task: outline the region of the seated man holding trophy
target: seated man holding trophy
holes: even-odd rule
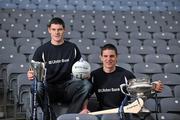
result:
[[[64,103],[68,104],[68,109],[66,113],[78,113],[82,111],[84,102],[89,96],[92,88],[92,84],[87,80],[75,80],[72,74],[72,68],[73,64],[80,60],[81,56],[80,52],[77,46],[73,43],[64,40],[65,24],[61,18],[55,17],[49,22],[48,27],[48,31],[50,35],[51,40],[39,47],[35,52],[31,63],[31,67],[27,73],[28,79],[35,81],[32,88],[33,98],[32,105],[33,103],[32,110],[32,119],[35,120],[37,119],[37,105],[41,107],[44,114],[43,120],[56,120],[57,115],[53,111],[51,105],[53,103]]]
[[[141,79],[140,80],[136,79],[134,75],[129,71],[125,69],[118,66],[117,65],[117,61],[118,55],[117,50],[115,46],[111,44],[105,44],[101,49],[101,53],[100,58],[102,62],[102,67],[95,70],[91,73],[91,79],[93,86],[93,90],[95,93],[97,97],[97,101],[99,102],[99,109],[97,109],[101,111],[93,112],[91,114],[91,112],[87,110],[82,112],[95,115],[102,114],[117,113],[119,112],[136,113],[140,112],[141,108],[142,107],[138,108],[139,103],[141,107],[144,104],[143,97],[147,94],[145,93],[152,94],[148,92],[150,91],[161,92],[163,89],[163,85],[161,81],[157,81],[153,83],[150,83],[149,81]],[[136,97],[138,98],[133,104],[128,107],[127,105],[127,107],[123,105],[126,96],[129,96],[126,98],[130,98],[129,95],[131,96],[131,94]],[[124,106],[124,108],[120,108],[120,106]],[[138,106],[133,108],[133,106]],[[126,89],[124,88],[127,87]]]

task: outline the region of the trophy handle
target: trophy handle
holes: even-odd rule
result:
[[[123,88],[126,87],[127,89],[128,85],[126,84],[121,84],[120,87],[122,93],[126,95],[130,96],[130,93],[128,93],[124,92]]]

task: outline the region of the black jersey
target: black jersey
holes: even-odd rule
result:
[[[103,70],[103,68],[100,68],[92,72],[91,77],[92,77],[92,81],[94,89],[94,91],[96,95],[100,105],[100,110],[107,109],[115,108],[120,106],[122,101],[123,101],[125,95],[121,92],[120,87],[121,84],[125,83],[125,77],[128,79],[126,80],[131,79],[136,77],[131,73],[131,72],[127,70],[117,66],[115,71],[111,73],[105,73]]]
[[[73,64],[81,58],[81,55],[79,50],[75,44],[70,42],[66,41],[61,45],[52,45],[50,41],[46,43],[38,48],[35,53],[33,57],[33,60],[42,62],[46,62],[47,73],[46,76],[47,83],[55,84],[59,83],[63,83],[66,81],[71,79],[72,78],[71,73],[71,69]]]

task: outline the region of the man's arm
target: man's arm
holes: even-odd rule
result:
[[[82,110],[79,114],[86,114],[90,112],[88,109],[88,99],[86,99],[83,105]]]

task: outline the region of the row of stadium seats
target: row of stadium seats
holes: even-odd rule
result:
[[[110,31],[106,33],[105,33],[98,31],[86,31],[82,32],[74,31],[69,31],[65,33],[65,37],[68,41],[68,39],[99,39],[104,40],[109,39],[122,40],[122,41],[126,40],[130,42],[133,42],[133,40],[144,40],[148,39],[154,41],[151,39],[157,40],[161,39],[168,40],[172,39],[172,42],[178,42],[179,32],[178,34],[174,34],[169,32],[161,32],[151,33],[153,34],[146,32],[133,32],[127,33],[122,31],[120,32]],[[49,35],[47,31],[45,29],[44,31],[39,29],[35,30],[32,32],[28,30],[11,29],[8,33],[3,30],[0,30],[2,35],[2,39],[7,37],[15,39],[20,38],[33,38],[44,39],[48,37],[49,37]],[[83,40],[85,41],[87,40]]]
[[[143,56],[149,54],[155,54],[154,59],[157,58],[157,61],[159,57],[165,57],[158,54],[163,54],[172,56],[174,57],[173,55],[180,54],[179,45],[160,45],[155,46],[155,47],[149,44],[149,45],[132,44],[127,44],[129,43],[124,42],[124,44],[117,45],[115,44],[117,47],[119,55],[120,54],[138,54]],[[28,44],[28,42],[19,44],[17,47],[12,45],[3,45],[3,43],[0,47],[1,51],[0,53],[3,55],[4,54],[9,55],[15,53],[19,53],[27,55],[33,54],[36,49],[36,48],[40,46],[40,42],[38,41],[32,44]],[[95,45],[89,44],[89,45],[87,44],[91,42],[83,42],[77,43],[77,45],[79,48],[82,54],[87,55],[96,53],[100,53],[100,48],[103,44],[111,42],[111,40],[108,41],[103,43],[99,45]],[[175,62],[177,60],[178,62],[178,58],[175,57],[175,58]],[[172,60],[171,60],[170,59],[166,61],[170,61],[174,61],[174,59]],[[12,43],[10,42],[4,42],[7,43]],[[123,41],[119,41],[122,42],[123,44]],[[80,46],[83,45],[85,46]],[[157,53],[157,57],[156,55]],[[113,40],[112,41],[113,43]]]
[[[137,120],[141,119],[152,120],[169,120],[173,119],[174,120],[178,120],[180,116],[178,114],[166,113],[156,113],[158,114],[153,113],[150,115],[148,115],[152,117],[141,118],[136,116],[135,117],[131,116],[130,115],[130,119]],[[64,114],[66,115],[59,116],[57,120],[71,120],[69,119],[77,118],[83,120],[99,120],[101,119],[97,119],[100,117],[96,117],[91,115],[87,115],[71,114]],[[105,114],[107,115],[102,115],[102,116],[101,120],[111,120],[111,119],[115,120],[119,120],[120,118],[119,114]]]
[[[15,17],[17,19],[19,18],[20,20],[24,18],[24,20],[29,18],[33,18],[38,19],[44,18],[48,19],[53,17],[51,16],[59,16],[64,17],[68,19],[78,19],[76,20],[91,19],[89,20],[95,19],[114,20],[124,20],[128,19],[133,20],[131,19],[140,20],[138,19],[146,20],[150,19],[161,20],[178,20],[179,16],[178,17],[179,12],[177,11],[104,11],[92,10],[85,12],[86,11],[81,11],[73,10],[67,11],[49,10],[37,10],[29,9],[31,10],[15,9],[1,9],[2,15],[0,18],[12,18],[12,21]]]
[[[48,16],[49,18],[53,17],[51,16],[62,15],[61,17],[66,17],[70,19],[74,18],[75,19],[86,19],[86,17],[90,19],[92,19],[92,17],[98,17],[102,19],[105,19],[109,17],[114,17],[108,19],[119,18],[126,20],[127,16],[128,17],[132,19],[132,17],[135,19],[145,19],[146,21],[146,17],[152,19],[151,17],[153,17],[157,19],[165,20],[169,20],[174,19],[172,20],[179,18],[178,14],[180,13],[177,11],[139,11],[101,11],[97,10],[81,11],[76,10],[60,11],[55,9],[53,10],[45,10],[27,9],[0,9],[2,15],[1,18],[3,17],[6,18],[12,17],[13,18],[20,18],[24,19],[29,18],[35,18],[39,19],[45,17],[47,20]]]
[[[94,0],[89,1],[87,0],[74,0],[76,1],[72,0],[43,0],[45,1],[41,0],[28,0],[24,1],[18,0],[7,0],[5,1],[0,1],[2,2],[21,4],[27,3],[30,4],[32,3],[37,4],[49,3],[58,4],[60,2],[62,2],[62,4],[66,3],[74,5],[81,4],[86,4],[93,5],[97,3],[100,3],[102,5],[112,5],[116,4],[120,5],[118,4],[125,5],[138,5],[138,4],[143,5],[147,5],[149,2],[151,6],[153,4],[155,5],[159,5],[163,6],[170,5],[175,5],[173,4],[178,3],[178,0],[170,0],[172,1],[166,0],[150,0],[152,1],[146,0],[127,0],[129,1],[121,0]]]
[[[17,0],[11,1],[13,2],[6,0],[8,1],[4,1],[0,4],[0,8],[8,8],[27,9],[50,9],[69,10],[101,10],[105,11],[116,10],[131,11],[129,10],[138,11],[146,11],[150,10],[155,11],[159,11],[174,10],[179,11],[180,9],[179,4],[180,4],[178,0],[168,1],[166,0],[162,1],[160,0],[156,1],[157,0],[151,1],[146,1],[138,0],[132,1],[134,0],[128,1],[123,1],[125,0],[120,1],[110,0],[112,1],[102,0],[97,0],[89,1],[83,0],[85,1],[79,0],[74,0],[76,1],[70,0],[47,0],[28,0],[24,2],[20,1],[22,0]]]
[[[88,14],[84,12],[80,12],[74,13],[73,11],[69,13],[63,12],[54,13],[49,11],[51,13],[48,13],[44,11],[36,12],[30,11],[26,11],[26,12],[22,10],[18,11],[14,10],[16,11],[2,11],[3,13],[1,17],[0,18],[1,29],[10,30],[8,29],[18,28],[32,30],[40,28],[44,30],[47,27],[43,24],[47,24],[52,17],[60,16],[61,17],[66,21],[66,25],[68,29],[71,26],[78,28],[83,30],[83,27],[90,27],[89,29],[93,28],[94,27],[100,28],[103,26],[105,31],[107,31],[109,26],[110,28],[117,27],[121,30],[124,29],[128,29],[127,27],[138,27],[147,28],[144,30],[148,31],[146,30],[157,32],[166,30],[170,32],[179,32],[179,27],[177,27],[179,24],[179,13],[177,12],[146,12],[111,12],[113,13],[107,12],[103,13],[99,11],[92,11]],[[137,31],[137,28],[133,29]],[[147,27],[142,27],[145,26]]]
[[[172,48],[173,51],[173,48],[170,46],[180,46],[180,44],[179,39],[171,39],[167,40],[159,39],[144,39],[146,40],[131,39],[125,38],[127,39],[119,39],[121,40],[115,39],[109,39],[97,38],[93,39],[83,38],[85,39],[77,38],[69,38],[69,41],[75,43],[79,46],[83,45],[86,46],[93,46],[100,47],[107,43],[112,43],[118,47],[126,47],[123,52],[119,51],[121,53],[128,53],[128,47],[133,47],[134,46],[138,47],[149,46],[154,48],[153,53],[157,51],[158,52],[163,53],[159,51],[161,50],[157,50],[159,46],[160,47],[163,46],[164,50],[167,49],[166,51],[170,50],[169,52],[163,52],[166,54],[177,54],[178,52],[179,51],[175,52],[171,51],[170,49]],[[50,38],[41,39],[35,38],[21,38],[13,39],[9,37],[2,37],[0,38],[1,48],[2,50],[9,46],[12,47],[16,47],[18,48],[23,45],[28,44],[31,46],[36,45],[38,46],[43,44],[48,41],[50,41]],[[142,48],[141,48],[142,50],[144,49]]]
[[[81,38],[81,35],[84,38],[86,38],[86,36],[82,34],[87,34],[88,31],[90,35],[91,34],[100,34],[104,35],[100,38],[105,38],[105,36],[109,37],[109,33],[110,35],[114,33],[114,36],[118,37],[121,32],[126,32],[124,38],[128,38],[128,34],[130,37],[131,38],[144,39],[149,39],[161,37],[161,39],[173,39],[177,36],[178,38],[180,33],[180,28],[176,25],[171,25],[163,27],[161,26],[151,25],[147,25],[141,26],[133,24],[129,26],[130,25],[105,25],[101,23],[101,25],[89,25],[79,24],[75,23],[75,25],[67,25],[66,28],[68,32],[67,31],[67,35],[71,35],[73,33],[79,35],[77,37]],[[43,24],[25,24],[27,25],[11,23],[8,25],[2,24],[1,35],[3,37],[8,37],[6,36],[13,37],[30,37],[35,36],[33,37],[37,37],[39,36],[35,33],[41,31],[42,37],[44,36],[46,37],[48,36],[47,32],[47,28],[45,28]],[[71,37],[73,38],[74,37],[75,38],[76,36]],[[16,33],[13,32],[17,31],[16,32]]]

